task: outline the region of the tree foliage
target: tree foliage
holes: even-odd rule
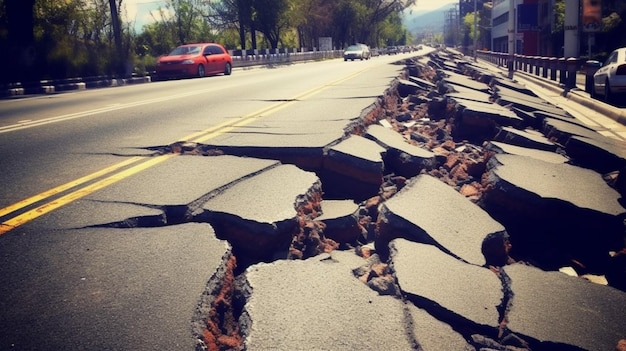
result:
[[[335,48],[342,48],[357,41],[374,46],[404,44],[410,39],[400,20],[399,13],[417,0],[164,0],[153,23],[147,25],[137,34],[128,23],[118,22],[125,9],[124,0],[0,0],[0,48],[5,53],[0,60],[3,82],[95,75],[128,75],[132,71],[139,72],[150,71],[157,57],[168,52],[175,46],[186,43],[209,41],[220,42],[230,49],[298,47],[310,48],[319,47],[319,37],[331,37]]]

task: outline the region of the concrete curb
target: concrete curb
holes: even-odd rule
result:
[[[623,125],[626,125],[626,113],[620,109],[608,104],[585,95],[579,88],[575,88],[569,91],[565,91],[563,86],[555,82],[539,78],[522,71],[517,71],[514,73],[523,76],[523,79],[531,80],[535,84],[559,94],[579,104],[596,111],[610,118]]]
[[[30,94],[51,94],[57,92],[75,90],[82,90],[94,88],[112,87],[132,84],[147,83],[151,82],[152,80],[150,76],[145,76],[143,77],[138,77],[118,79],[116,78],[104,79],[89,81],[88,78],[81,78],[79,82],[65,83],[62,81],[54,82],[48,81],[37,84],[27,87],[16,87],[0,90],[0,97],[20,96]]]

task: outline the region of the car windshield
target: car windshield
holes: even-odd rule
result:
[[[354,45],[349,46],[346,50],[347,51],[356,51],[361,50],[360,46]]]
[[[177,55],[181,55],[196,54],[200,52],[201,47],[199,46],[181,46],[174,49],[174,50],[169,53],[169,56]]]

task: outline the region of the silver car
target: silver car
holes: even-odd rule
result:
[[[615,94],[626,94],[626,47],[614,50],[609,56],[605,62],[597,71],[594,75],[593,84],[592,95],[596,96],[601,95],[605,101],[609,102],[614,100]]]
[[[371,56],[370,50],[368,46],[364,44],[354,44],[356,45],[351,45],[343,52],[344,61],[350,60],[354,61],[356,59],[365,60],[369,60]]]

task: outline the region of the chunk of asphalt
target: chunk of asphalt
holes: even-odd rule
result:
[[[537,96],[533,93],[529,94],[505,87],[506,86],[496,85],[493,89],[497,97],[512,98],[532,103],[533,105],[537,105],[543,107],[538,110],[546,110],[551,111],[553,110],[559,113],[564,113],[564,111],[556,106],[551,104],[545,100]],[[523,109],[529,111],[534,111],[531,109]]]
[[[490,88],[487,84],[474,80],[467,76],[461,74],[457,74],[449,72],[444,73],[446,76],[441,80],[446,84],[450,84],[454,86],[460,86],[472,89],[481,92],[491,94]]]
[[[419,307],[425,309],[432,315],[456,328],[464,329],[462,334],[483,333],[492,335],[498,327],[500,319],[498,309],[503,299],[502,286],[498,277],[488,269],[463,262],[445,253],[433,245],[418,243],[399,238],[394,240],[390,244],[390,261],[400,288],[407,298]]]
[[[521,129],[524,120],[518,116],[511,110],[494,103],[488,103],[478,102],[462,98],[454,97],[453,99],[457,105],[459,121],[456,123],[467,133],[478,132],[492,136],[495,135],[495,130],[497,126],[513,126]]]
[[[481,92],[468,89],[470,92],[451,92],[446,94],[446,97],[451,98],[455,98],[468,100],[477,102],[486,103],[492,103],[491,99],[491,95]]]
[[[86,197],[88,199],[97,201],[144,204],[157,206],[180,207],[185,207],[212,192],[220,188],[250,176],[265,169],[273,167],[280,163],[275,160],[267,160],[229,156],[204,157],[190,156],[176,156],[147,169],[135,175],[122,180]]]
[[[254,124],[238,127],[236,131],[219,135],[212,139],[208,147],[216,148],[230,155],[243,156],[278,160],[284,163],[294,164],[306,169],[319,169],[322,165],[322,159],[325,147],[343,138],[345,134],[344,129],[351,123],[349,119],[322,120],[317,116],[315,120],[297,119],[290,115],[291,120],[287,120],[275,118],[271,119],[265,118]],[[321,116],[325,115],[316,109],[312,110]]]
[[[562,111],[558,113],[554,113],[546,111],[541,110],[537,110],[532,112],[535,116],[542,121],[546,118],[552,118],[564,121],[576,123],[578,120],[565,111]]]
[[[533,130],[526,129],[522,130],[505,126],[500,128],[500,129],[493,139],[493,140],[522,147],[555,152],[558,150],[559,146],[542,134]]]
[[[278,251],[286,250],[298,228],[297,208],[322,197],[321,183],[316,175],[311,172],[304,171],[292,165],[279,165],[233,185],[207,201],[202,206],[208,221],[215,227],[218,237],[228,239],[236,250],[242,250],[247,256],[263,259],[271,257]]]
[[[529,157],[504,154],[495,154],[488,163],[488,176],[486,180],[490,185],[483,196],[485,208],[492,216],[505,226],[512,238],[513,249],[518,248],[526,254],[532,253],[530,259],[537,260],[536,264],[547,269],[556,269],[563,265],[569,265],[571,259],[575,259],[592,270],[604,271],[608,258],[608,250],[619,250],[623,244],[623,227],[622,218],[626,211],[619,202],[620,194],[606,183],[600,174],[591,170],[567,164],[558,164],[546,162]]]
[[[514,106],[510,106],[511,110],[517,115],[524,120],[524,126],[527,127],[531,127],[536,129],[540,129],[541,123],[540,119],[535,115],[534,111],[525,111],[518,108]]]
[[[564,344],[559,348],[557,344],[548,349],[560,350],[579,349],[597,351],[614,350],[619,340],[625,338],[626,314],[626,293],[610,287],[592,283],[584,279],[570,276],[559,272],[547,272],[520,263],[503,267],[510,280],[510,288],[513,294],[508,313],[508,328],[515,333],[531,337],[544,344],[553,343]],[[566,349],[566,345],[574,346]]]
[[[428,175],[419,175],[407,183],[400,191],[381,206],[379,218],[379,232],[380,240],[385,244],[397,237],[433,245],[457,258],[476,265],[483,265],[487,262],[481,252],[481,247],[484,239],[489,235],[503,233],[506,229],[487,213],[453,188],[438,179]]]
[[[359,207],[353,200],[325,200],[321,202],[322,215],[314,219],[325,223],[324,235],[340,243],[352,243],[356,241],[359,236],[363,234],[362,230],[358,223],[358,211]]]
[[[400,97],[404,98],[408,96],[417,94],[420,90],[426,90],[423,86],[423,85],[413,82],[409,80],[402,79],[398,79],[397,90],[398,93]]]
[[[245,273],[248,294],[240,322],[246,350],[419,350],[407,331],[411,326],[406,319],[404,303],[399,299],[388,296],[381,296],[353,276],[352,269],[359,266],[353,259],[346,260],[340,255],[323,254],[306,260],[278,261],[268,264],[264,263],[250,266]]]
[[[437,161],[433,152],[411,144],[400,134],[388,128],[378,125],[370,125],[367,129],[365,137],[375,141],[387,149],[387,153],[384,158],[386,169],[395,171],[399,175],[411,177],[419,174],[422,169],[433,167]]]
[[[580,123],[575,120],[568,121],[554,118],[545,118],[543,122],[542,132],[547,137],[557,142],[562,145],[566,145],[569,140],[572,136],[580,136],[592,139],[602,139],[604,136],[591,128]]]
[[[504,87],[518,92],[526,95],[531,96],[538,97],[533,91],[529,89],[524,85],[520,84],[509,79],[508,79],[495,76],[491,79],[490,83],[496,86],[496,89],[500,87]]]
[[[4,235],[0,251],[0,276],[4,277],[0,289],[0,305],[2,312],[0,319],[0,350],[194,350],[197,341],[191,331],[191,323],[199,299],[209,281],[230,251],[229,243],[217,239],[208,224],[191,223],[167,227],[115,229],[109,228],[91,228],[71,230],[40,230],[34,235]],[[47,245],[30,245],[33,240],[45,241]],[[18,246],[29,245],[30,251],[13,249]],[[22,226],[27,229],[31,222]]]
[[[565,112],[561,109],[557,107],[544,102],[541,100],[529,100],[526,98],[521,98],[516,96],[504,95],[498,95],[497,103],[504,106],[511,105],[521,110],[529,112],[533,112],[538,110],[550,112],[550,113],[560,115],[560,114],[565,115]]]
[[[414,76],[409,76],[408,80],[413,83],[419,85],[422,89],[427,90],[431,90],[436,88],[435,84],[427,80],[422,79]]]
[[[500,142],[496,141],[490,141],[484,146],[486,150],[493,151],[497,153],[512,154],[514,155],[525,156],[552,163],[563,163],[570,162],[568,158],[556,152],[540,150],[527,147],[518,146]]]
[[[463,336],[457,332],[449,325],[439,320],[431,315],[425,310],[417,307],[412,304],[407,303],[406,308],[411,318],[413,329],[413,333],[422,351],[458,350],[459,351],[475,351],[475,348],[467,342]]]
[[[380,185],[382,182],[384,167],[382,154],[387,150],[372,140],[356,135],[351,135],[346,139],[328,148],[324,160],[324,168],[339,174],[345,175],[357,180],[372,184]]]
[[[62,211],[58,210],[52,211],[45,216],[40,217],[35,221],[31,222],[33,227],[45,229],[66,229],[92,227],[96,227],[100,226],[107,227],[127,228],[134,227],[150,227],[166,225],[167,221],[166,211],[162,209],[136,204],[112,202],[102,202],[82,199],[63,205]]]
[[[602,173],[606,173],[623,169],[626,164],[626,143],[609,137],[603,136],[594,139],[577,136],[573,136],[568,139],[565,149],[568,155],[578,164],[584,167],[592,169]]]
[[[567,164],[558,164],[546,162],[532,158],[514,155],[498,154],[493,157],[488,166],[490,170],[490,179],[497,188],[505,190],[511,190],[511,196],[519,195],[516,200],[523,200],[519,193],[523,191],[540,199],[554,199],[567,202],[576,207],[595,211],[612,216],[618,216],[626,212],[619,202],[620,194],[607,185],[600,174],[590,170]]]

